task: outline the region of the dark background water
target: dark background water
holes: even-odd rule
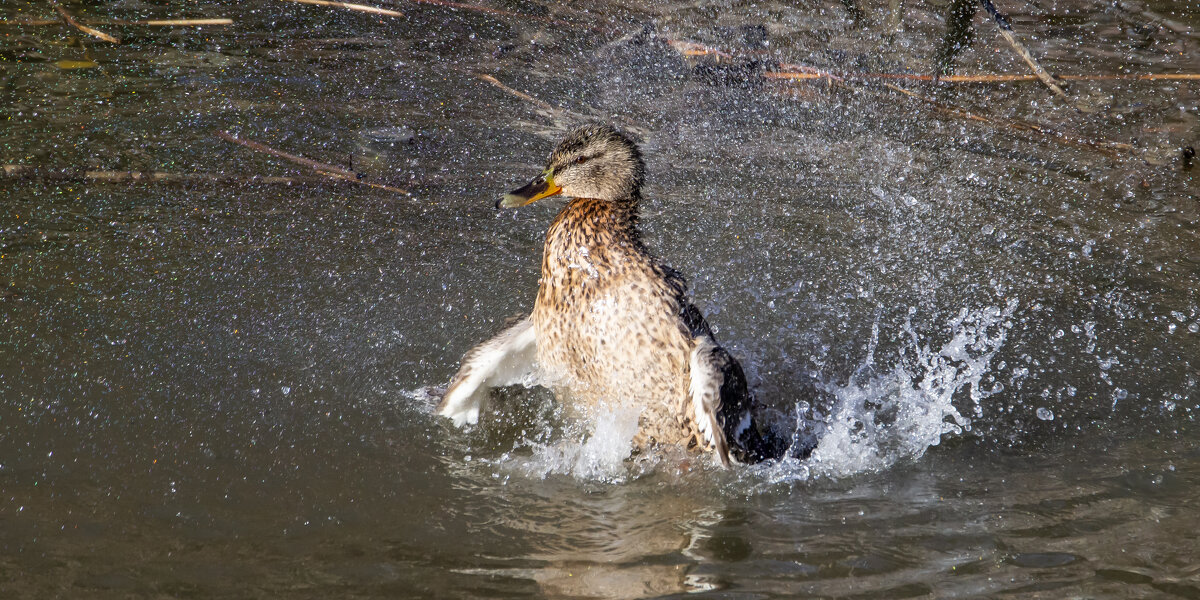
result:
[[[1072,81],[1063,101],[1036,82],[982,85],[891,82],[958,110],[957,115],[867,80],[788,83],[762,77],[793,62],[837,72],[1026,73],[982,10],[953,26],[964,5],[906,4],[893,32],[887,5],[827,3],[487,3],[500,13],[395,1],[400,19],[279,1],[250,2],[74,2],[63,7],[87,19],[233,17],[234,25],[199,29],[94,25],[123,39],[113,46],[63,26],[0,25],[0,164],[38,167],[32,176],[0,178],[0,583],[4,597],[639,597],[701,592],[724,597],[1200,597],[1196,420],[1200,407],[1200,185],[1182,150],[1197,145],[1200,92],[1197,81]],[[609,120],[639,137],[650,168],[644,223],[648,245],[690,278],[694,299],[743,363],[762,402],[788,413],[804,401],[830,422],[816,461],[725,472],[674,456],[596,473],[579,470],[546,394],[506,391],[499,414],[478,430],[460,433],[430,414],[429,390],[450,378],[463,351],[532,305],[543,231],[556,206],[496,213],[493,198],[531,175],[566,127],[586,119]],[[1021,38],[1053,73],[1200,73],[1199,11],[1192,3],[1060,2],[1001,5]],[[305,167],[220,140],[218,130],[362,173],[411,194],[323,179]],[[217,178],[113,185],[75,176],[86,170],[214,174]],[[52,19],[46,2],[5,2],[0,18]],[[684,57],[667,40],[703,42],[733,56]],[[528,102],[478,77],[486,74],[549,105]],[[380,145],[381,128],[403,128],[398,145]],[[1054,130],[1046,136],[1011,124],[1014,119]],[[942,436],[945,418],[967,426]],[[254,177],[293,176],[290,186]],[[904,422],[904,406],[928,411]]]

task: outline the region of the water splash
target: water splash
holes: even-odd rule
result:
[[[744,475],[771,483],[805,480],[817,477],[839,478],[887,469],[899,462],[918,458],[948,435],[960,434],[971,429],[973,419],[982,415],[981,400],[1002,390],[1001,384],[986,390],[981,383],[992,370],[990,362],[1006,341],[1017,302],[1011,299],[1004,308],[964,309],[946,325],[950,337],[935,350],[912,326],[912,310],[901,329],[904,338],[893,365],[880,369],[876,357],[880,333],[878,312],[864,361],[845,384],[825,383],[821,387],[833,402],[816,408],[800,402],[795,409],[802,423],[795,433],[799,437],[816,436],[816,447],[807,459],[789,459],[746,469]],[[555,441],[544,442],[522,437],[510,451],[490,463],[504,470],[535,478],[564,474],[585,481],[620,483],[638,478],[666,458],[651,456],[647,460],[630,462],[640,411],[632,406],[609,406],[569,423]],[[429,391],[414,395],[429,404]]]
[[[633,474],[627,460],[633,451],[633,441],[638,429],[640,410],[632,407],[600,407],[590,418],[578,421],[567,427],[566,435],[557,441],[549,444],[534,444],[532,456],[512,459],[512,465],[528,476],[542,478],[555,474],[571,475],[580,480],[592,480],[616,483],[626,481]]]
[[[931,447],[939,444],[944,435],[970,431],[972,418],[981,415],[980,401],[1000,389],[982,389],[981,381],[989,373],[991,360],[1006,340],[1017,301],[1012,299],[1003,309],[992,307],[971,311],[964,309],[947,325],[952,337],[935,351],[920,339],[911,324],[911,313],[903,328],[908,340],[898,354],[896,364],[878,375],[874,355],[878,337],[878,322],[874,328],[864,364],[844,385],[827,384],[823,387],[835,400],[826,411],[800,406],[797,412],[813,414],[808,425],[816,430],[819,440],[811,456],[805,460],[791,459],[757,468],[772,483],[823,477],[835,478],[884,470],[901,461],[919,458]],[[971,410],[960,410],[953,402],[965,389]]]

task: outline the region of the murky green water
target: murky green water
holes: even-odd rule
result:
[[[778,61],[842,72],[934,72],[950,5],[906,5],[898,31],[886,37],[887,5],[863,5],[856,25],[842,3],[692,3],[668,5],[487,3],[504,14],[394,1],[403,19],[276,1],[157,4],[128,1],[64,4],[82,18],[233,17],[235,25],[198,29],[94,25],[123,38],[115,47],[61,26],[0,26],[0,164],[38,167],[32,176],[0,176],[0,594],[7,598],[648,597],[700,592],[715,597],[841,597],[1200,598],[1200,449],[1200,184],[1181,151],[1200,142],[1200,82],[1073,81],[1069,105],[1034,82],[984,86],[891,82],[961,111],[955,115],[870,81],[785,83],[759,76]],[[542,237],[555,205],[496,213],[494,197],[532,174],[566,127],[585,118],[611,121],[640,137],[651,171],[644,225],[649,245],[690,278],[696,302],[743,363],[763,403],[806,419],[822,440],[813,459],[728,472],[668,455],[586,469],[589,445],[567,438],[547,393],[505,390],[496,417],[465,433],[430,415],[431,394],[451,376],[463,351],[532,305]],[[1058,3],[1000,6],[1049,70],[1062,74],[1200,73],[1200,12],[1191,3]],[[979,10],[964,47],[949,57],[953,73],[1023,73],[1025,69]],[[293,163],[220,140],[218,130],[362,173],[412,195],[329,180]],[[182,182],[111,184],[76,177],[83,169],[212,174]],[[734,54],[733,60],[683,59],[665,39],[698,41]],[[5,2],[0,18],[51,18],[43,2]],[[483,73],[551,105],[543,108],[478,78]],[[1010,121],[1034,122],[1061,134],[1040,135]],[[292,176],[293,184],[267,183],[255,176]]]

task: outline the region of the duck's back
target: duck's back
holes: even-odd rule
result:
[[[538,335],[538,361],[545,375],[577,410],[588,411],[601,404],[640,408],[638,444],[689,444],[695,435],[687,409],[689,362],[694,343],[682,320],[684,281],[649,255],[638,240],[630,216],[608,202],[577,198],[561,211],[547,232],[539,290],[532,316]]]

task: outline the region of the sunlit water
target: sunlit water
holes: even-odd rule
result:
[[[85,18],[234,17],[235,26],[196,29],[95,26],[123,37],[115,47],[61,26],[0,26],[0,163],[54,169],[207,173],[227,180],[112,185],[51,174],[0,180],[0,596],[17,598],[642,597],[699,593],[722,597],[1200,597],[1200,460],[1194,420],[1200,411],[1200,186],[1181,149],[1198,144],[1200,99],[1196,82],[1071,82],[1069,106],[1035,82],[981,86],[893,83],[994,122],[958,117],[869,81],[839,86],[761,80],[757,64],[798,63],[835,71],[932,73],[943,38],[945,4],[905,6],[899,28],[887,36],[888,3],[861,6],[865,18],[852,24],[842,3],[665,5],[488,3],[510,15],[393,1],[403,19],[264,0],[160,6],[130,1],[63,4]],[[496,213],[495,196],[532,175],[564,129],[587,118],[611,121],[640,138],[650,172],[643,222],[648,245],[689,278],[695,301],[743,365],[776,430],[817,446],[810,457],[724,471],[707,458],[659,451],[630,455],[636,413],[607,411],[588,423],[570,420],[544,389],[503,389],[481,425],[459,432],[430,413],[464,351],[531,307],[543,234],[557,204]],[[1196,9],[1181,3],[1060,3],[1000,7],[1050,70],[1068,74],[1200,72]],[[981,10],[964,48],[951,58],[956,74],[1025,72]],[[220,140],[218,129],[355,171],[412,194],[313,179],[311,170]],[[698,41],[734,54],[730,63],[680,55],[666,40]],[[51,18],[42,2],[2,5],[3,19]],[[995,119],[1032,121],[1068,135],[1041,135]],[[521,99],[477,76],[485,74],[546,104]],[[1105,140],[1133,145],[1112,155],[1094,144]],[[302,177],[292,185],[264,183],[253,176]]]

